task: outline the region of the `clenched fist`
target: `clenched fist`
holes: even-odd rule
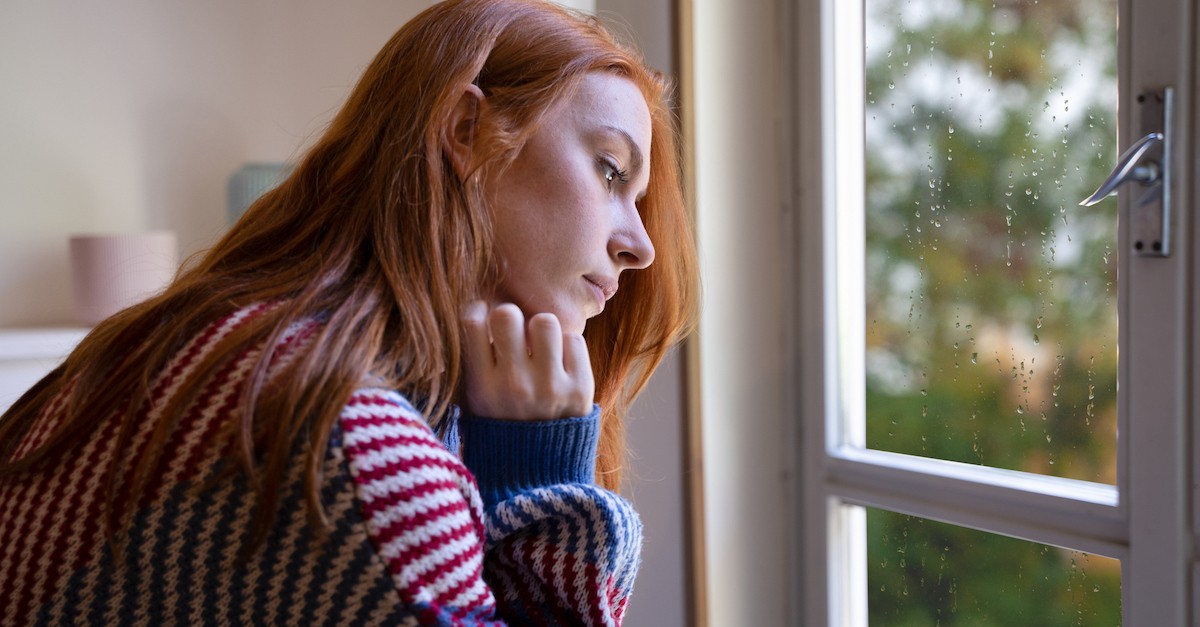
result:
[[[544,420],[586,415],[591,411],[594,395],[594,382],[587,347],[582,334],[564,333],[556,316],[549,313],[539,313],[526,320],[522,311],[514,304],[502,304],[492,307],[480,300],[468,306],[462,314],[465,336],[465,368],[463,383],[463,401],[467,412],[476,416],[513,420]]]

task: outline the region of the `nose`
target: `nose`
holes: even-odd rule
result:
[[[609,253],[616,261],[619,269],[643,269],[649,266],[653,261],[655,253],[654,247],[646,230],[637,207],[631,202],[621,211],[622,219],[613,233],[609,241]]]

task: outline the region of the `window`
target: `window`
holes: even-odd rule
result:
[[[802,405],[803,624],[932,624],[1006,624],[1022,619],[1029,624],[1112,624],[1119,614],[1125,625],[1187,625],[1192,615],[1192,397],[1194,227],[1187,208],[1195,191],[1177,167],[1161,195],[1136,183],[1122,186],[1119,198],[1085,209],[1073,203],[1100,184],[1122,150],[1155,131],[1165,135],[1145,156],[1159,164],[1194,162],[1186,130],[1193,99],[1194,9],[1185,0],[1073,0],[934,0],[825,2],[796,10],[797,32],[815,32],[802,21],[819,16],[820,38],[797,63],[797,83],[820,76],[820,113],[797,112],[801,164],[820,169],[806,181],[819,181],[821,212],[804,208],[797,249],[809,251],[799,266],[798,326],[822,330],[824,345],[799,351],[805,393]],[[1047,613],[1028,617],[1018,608],[1022,597]],[[1154,220],[1165,198],[1167,235]],[[796,104],[814,103],[798,85]],[[983,584],[992,595],[971,594]]]

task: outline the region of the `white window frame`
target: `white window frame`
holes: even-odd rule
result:
[[[1130,112],[1135,94],[1151,87],[1175,86],[1174,153],[1177,169],[1174,251],[1166,260],[1120,254],[1118,448],[1117,487],[865,449],[863,385],[862,228],[863,101],[861,85],[833,78],[862,70],[862,3],[843,0],[801,0],[780,3],[790,31],[784,38],[791,63],[788,111],[795,145],[791,200],[799,210],[794,242],[793,357],[800,383],[794,403],[799,415],[797,522],[802,536],[794,571],[792,618],[794,625],[866,625],[865,511],[860,506],[875,507],[1119,559],[1121,563],[1124,625],[1186,625],[1194,617],[1200,577],[1195,556],[1194,494],[1200,482],[1190,451],[1200,450],[1200,429],[1191,430],[1189,418],[1200,402],[1194,357],[1200,350],[1200,291],[1193,288],[1200,271],[1200,221],[1191,218],[1200,185],[1193,129],[1198,92],[1195,76],[1197,13],[1190,0],[1139,0],[1136,16],[1130,0],[1121,0],[1119,145],[1132,143]],[[1120,251],[1130,251],[1128,229],[1121,227]],[[1128,193],[1119,200],[1121,216],[1128,215]]]

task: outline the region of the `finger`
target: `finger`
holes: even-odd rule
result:
[[[573,379],[586,383],[589,389],[594,388],[593,375],[588,348],[585,340],[582,334],[567,333],[562,335],[563,355],[562,359],[564,369]]]
[[[461,319],[464,331],[465,352],[469,367],[473,364],[477,367],[495,365],[495,359],[487,323],[488,307],[484,301],[475,301],[466,306],[461,315]]]
[[[521,311],[515,304],[502,304],[492,309],[488,316],[488,327],[491,331],[492,343],[497,363],[522,363],[528,361],[528,349],[525,336],[525,320]]]
[[[569,404],[567,415],[582,416],[590,413],[594,400],[595,389],[594,376],[590,362],[588,348],[585,340],[581,334],[563,334],[563,365],[573,385],[572,399]]]
[[[563,370],[563,336],[559,320],[553,313],[538,313],[529,320],[527,331],[527,336],[530,348],[531,358],[535,369],[544,377],[549,377]]]

